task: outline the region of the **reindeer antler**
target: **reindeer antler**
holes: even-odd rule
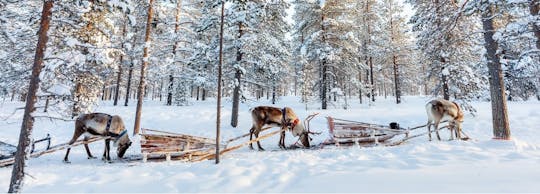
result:
[[[318,135],[322,133],[323,132],[314,132],[310,131],[310,122],[313,118],[319,114],[320,113],[314,113],[306,117],[306,119],[304,121],[304,127],[305,125],[307,129],[307,133],[310,134]]]

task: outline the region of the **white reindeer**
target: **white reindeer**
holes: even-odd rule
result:
[[[449,125],[448,127],[450,131],[450,140],[453,140],[454,134],[456,138],[461,139],[461,123],[463,122],[463,118],[464,114],[457,103],[442,99],[437,99],[431,101],[426,104],[426,110],[428,118],[428,122],[427,123],[429,139],[430,141],[432,140],[431,133],[431,125],[435,125],[435,130],[438,140],[441,140],[438,130],[438,127],[441,121],[449,121]]]

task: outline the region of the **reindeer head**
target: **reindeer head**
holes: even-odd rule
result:
[[[122,120],[119,116],[114,116],[113,119],[116,122],[112,122],[115,124],[114,127],[117,131],[121,131],[114,141],[114,144],[117,148],[117,154],[118,158],[122,158],[127,150],[131,145],[132,143],[128,136],[127,131],[124,124]]]
[[[119,136],[118,140],[114,143],[117,144],[117,154],[118,158],[122,158],[127,150],[131,145],[132,143],[129,138],[127,134],[128,133],[126,133],[121,136]],[[124,132],[127,132],[127,130],[124,130]]]
[[[308,130],[306,130],[304,126],[300,120],[297,116],[292,110],[291,108],[286,107],[285,110],[286,111],[285,116],[288,118],[285,118],[287,124],[292,133],[296,138],[298,135],[301,142],[304,147],[310,147],[309,139],[309,134]]]

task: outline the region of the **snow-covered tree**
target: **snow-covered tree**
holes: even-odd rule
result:
[[[417,34],[417,43],[419,48],[431,63],[428,68],[428,77],[435,78],[437,83],[435,88],[431,94],[436,95],[442,93],[444,98],[448,99],[452,96],[458,99],[468,100],[480,97],[486,89],[487,78],[481,73],[484,69],[479,66],[481,59],[480,57],[482,50],[477,46],[480,39],[479,34],[474,32],[479,31],[480,27],[477,21],[470,17],[465,16],[461,14],[463,6],[456,1],[446,0],[427,1],[423,0],[410,0],[416,10],[415,15],[410,19],[413,25],[413,29]]]

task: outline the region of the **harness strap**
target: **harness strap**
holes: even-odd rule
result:
[[[112,118],[114,118],[110,115],[108,115],[108,119],[105,130],[106,132],[106,134],[110,134],[110,132],[109,132],[112,121]]]
[[[127,134],[127,130],[123,130],[116,138],[117,139],[119,139],[123,136]]]
[[[285,125],[287,125],[286,118],[286,108],[283,108],[282,111],[282,123]]]

